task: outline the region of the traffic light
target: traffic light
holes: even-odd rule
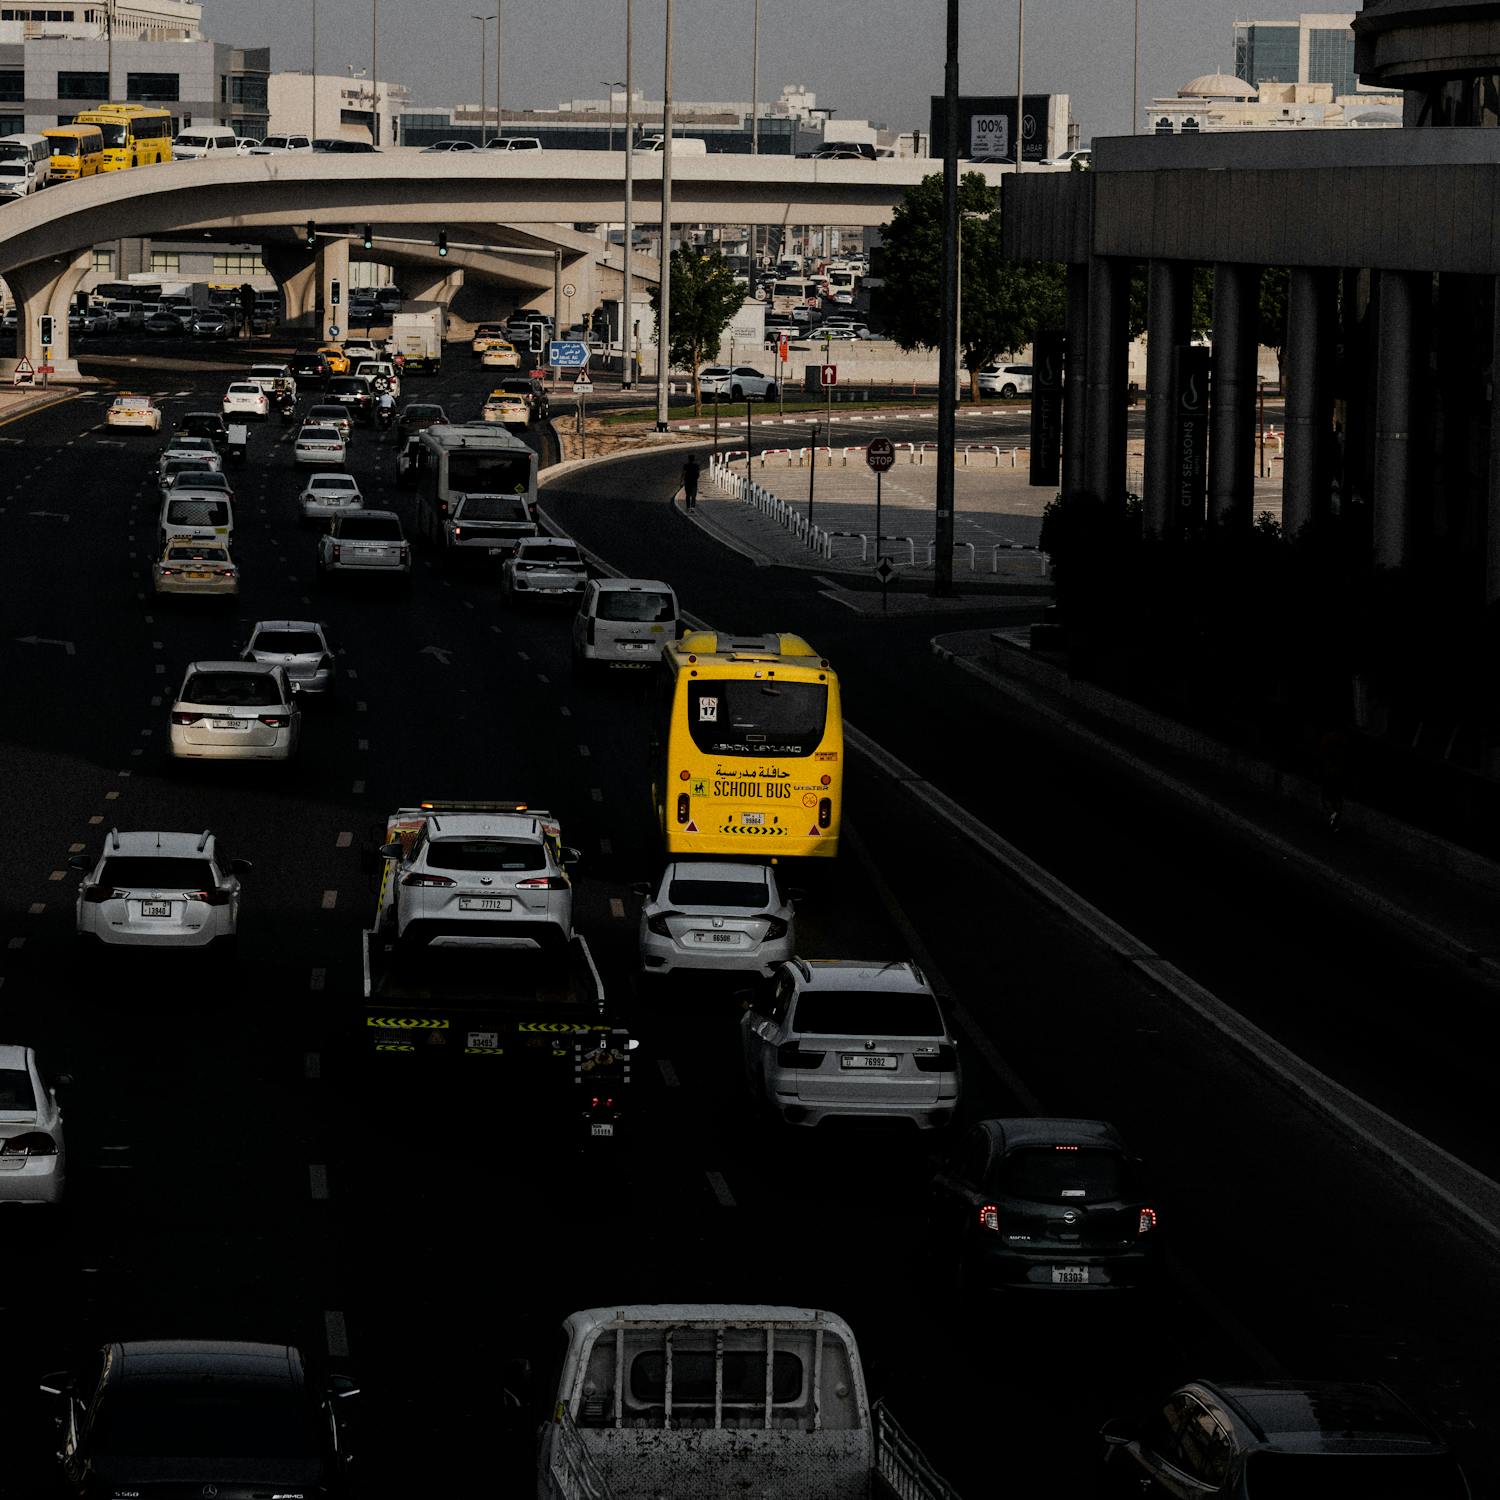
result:
[[[373,249],[373,230],[372,226],[368,224],[364,226],[363,239],[363,248],[368,251]]]
[[[437,250],[440,257],[446,257],[448,254],[447,234],[446,230],[440,230],[438,235],[437,244]]]
[[[536,354],[544,353],[545,335],[545,329],[543,324],[533,323],[530,329],[530,351]]]
[[[314,221],[308,221],[306,229],[305,242],[307,248],[316,248],[316,226]]]
[[[338,306],[341,302],[341,282],[334,278],[330,283],[330,298],[332,306]]]
[[[50,347],[54,341],[54,317],[50,315],[41,315],[39,319],[40,343],[45,347]]]

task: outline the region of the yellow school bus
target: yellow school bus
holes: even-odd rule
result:
[[[747,855],[774,859],[834,857],[838,851],[844,754],[842,712],[837,674],[806,640],[791,634],[740,636],[697,630],[664,648],[655,709],[652,774],[655,809],[669,855]]]
[[[104,145],[102,171],[120,170],[172,160],[172,118],[165,109],[153,106],[110,103],[77,114],[74,125],[92,125],[101,129]]]
[[[49,142],[51,154],[51,175],[53,182],[74,180],[94,175],[102,168],[104,153],[103,133],[97,125],[74,125],[48,128],[41,133]]]

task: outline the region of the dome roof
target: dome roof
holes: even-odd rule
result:
[[[1255,87],[1235,77],[1221,73],[1214,73],[1196,78],[1179,90],[1179,98],[1251,99],[1256,97],[1258,91]]]

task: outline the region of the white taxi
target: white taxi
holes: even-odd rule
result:
[[[519,369],[521,365],[521,356],[514,346],[504,339],[493,339],[488,342],[488,346],[482,351],[480,358],[481,366],[495,368],[510,368]]]
[[[153,589],[158,596],[179,597],[237,598],[239,590],[238,571],[226,545],[210,532],[204,537],[178,535],[170,536],[161,557],[153,564]]]
[[[161,424],[161,411],[150,396],[122,393],[114,398],[106,414],[106,426],[112,428],[145,428],[154,432],[159,431]]]

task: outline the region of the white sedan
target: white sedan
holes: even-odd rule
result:
[[[305,424],[300,430],[294,445],[294,459],[297,464],[305,466],[322,465],[344,465],[347,447],[343,434],[333,425]]]
[[[34,1050],[30,1046],[0,1045],[0,1202],[29,1202],[58,1203],[64,1193],[66,1158],[62,1115],[54,1088],[48,1085],[40,1072]]]
[[[770,400],[776,398],[778,386],[775,380],[748,366],[710,365],[699,371],[700,388],[704,396],[725,397],[738,401],[751,397]]]
[[[269,417],[270,403],[268,395],[259,385],[248,381],[231,383],[222,399],[222,411],[226,417],[230,415],[251,416],[264,420]]]
[[[318,522],[349,510],[362,509],[363,499],[356,479],[350,473],[315,473],[308,480],[299,497],[302,520]]]
[[[770,976],[774,964],[791,958],[795,950],[795,918],[793,902],[781,893],[774,870],[768,865],[707,861],[669,864],[656,887],[641,885],[635,891],[644,897],[639,932],[641,965],[646,974],[663,974],[682,969],[748,971]]]
[[[112,428],[148,428],[154,432],[159,430],[161,422],[161,411],[150,396],[130,394],[120,394],[113,400],[106,414],[106,426]]]

